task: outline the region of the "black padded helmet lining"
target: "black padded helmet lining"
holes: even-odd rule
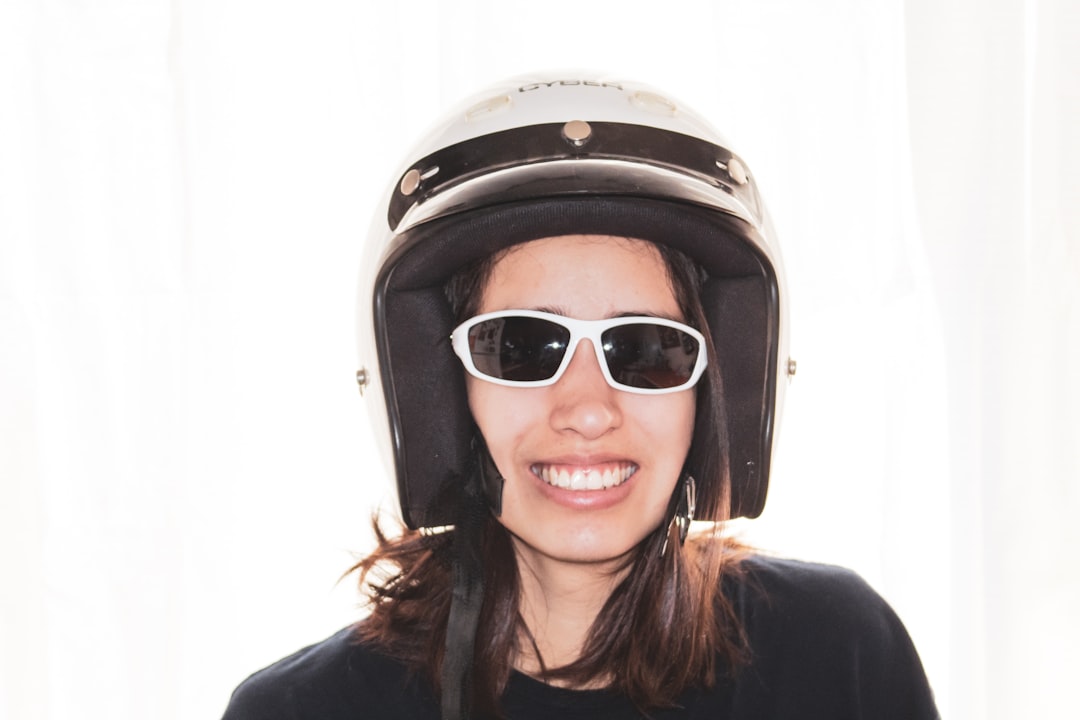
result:
[[[774,269],[756,249],[754,229],[737,217],[694,205],[639,197],[590,195],[496,205],[434,220],[411,229],[396,237],[375,283],[374,319],[382,378],[391,428],[402,517],[410,528],[453,525],[470,456],[475,428],[467,404],[463,369],[448,340],[455,323],[443,286],[463,265],[507,247],[531,240],[569,234],[603,234],[638,238],[680,249],[703,266],[708,275],[702,297],[723,380],[730,450],[732,516],[757,516],[764,504],[771,450],[779,306]],[[714,480],[699,479],[699,493],[718,493]],[[715,437],[717,433],[698,427],[694,438]],[[694,473],[692,447],[688,470]]]

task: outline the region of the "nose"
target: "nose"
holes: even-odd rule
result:
[[[619,403],[619,392],[608,384],[599,365],[595,350],[589,340],[582,340],[577,347],[569,365],[560,379],[551,387],[553,402],[550,418],[553,430],[575,433],[587,439],[595,439],[620,426],[622,422],[622,413]]]

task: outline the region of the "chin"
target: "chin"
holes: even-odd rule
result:
[[[565,541],[554,544],[542,542],[531,543],[528,539],[514,536],[520,552],[530,555],[544,557],[557,562],[592,565],[623,560],[647,537],[618,539],[610,537],[610,533],[599,539],[592,533],[581,534],[566,533],[562,535]]]

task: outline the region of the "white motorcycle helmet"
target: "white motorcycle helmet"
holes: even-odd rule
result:
[[[468,409],[463,368],[451,348],[450,334],[457,323],[444,290],[448,279],[465,265],[512,245],[567,233],[629,236],[676,248],[697,262],[706,272],[702,300],[722,379],[730,475],[730,517],[757,517],[764,507],[776,427],[788,373],[786,293],[779,250],[751,172],[710,127],[684,105],[641,84],[573,74],[513,80],[463,104],[448,115],[410,155],[380,209],[369,239],[360,312],[362,367],[357,376],[395,477],[402,520],[411,528],[440,527],[457,523],[464,479],[475,461],[477,431]],[[714,507],[720,480],[697,475],[699,507]],[[697,427],[694,442],[718,442],[716,429]],[[693,475],[696,450],[692,445],[686,470]]]

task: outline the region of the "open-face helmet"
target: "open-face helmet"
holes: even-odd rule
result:
[[[515,80],[475,97],[450,113],[408,157],[379,211],[370,237],[360,319],[362,368],[358,374],[378,434],[391,460],[403,520],[411,529],[454,525],[465,478],[477,452],[476,429],[468,407],[463,369],[450,344],[456,321],[445,291],[447,280],[464,266],[515,244],[567,234],[596,234],[633,237],[678,249],[702,266],[706,277],[701,296],[720,371],[728,437],[731,517],[759,515],[764,505],[778,417],[788,373],[786,295],[779,251],[752,172],[707,123],[674,99],[637,83],[573,74]],[[714,507],[707,499],[724,492],[719,479],[698,476],[699,507]],[[694,437],[717,438],[699,427]],[[699,412],[698,423],[711,422]]]

